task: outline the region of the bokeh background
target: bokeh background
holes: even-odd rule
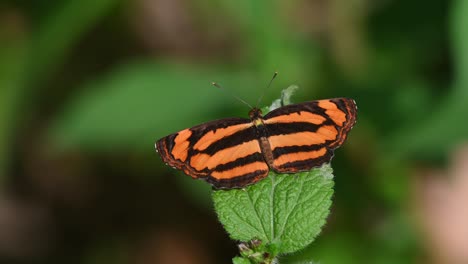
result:
[[[230,240],[217,219],[212,207],[209,185],[193,180],[163,165],[154,150],[154,141],[170,133],[213,119],[234,116],[247,117],[248,108],[209,84],[215,80],[235,94],[254,105],[276,69],[280,73],[262,100],[265,106],[279,96],[281,90],[292,84],[300,86],[296,101],[346,96],[355,99],[359,108],[357,124],[332,162],[337,182],[332,212],[322,234],[312,245],[295,255],[284,258],[283,263],[293,263],[309,258],[328,264],[378,263],[468,264],[468,1],[460,0],[273,0],[196,0],[60,0],[41,1],[1,0],[0,9],[0,263],[105,263],[124,264],[171,263],[192,264],[229,263],[237,253],[236,243]]]

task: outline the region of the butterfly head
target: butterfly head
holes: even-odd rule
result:
[[[250,118],[255,125],[256,126],[263,125],[262,117],[262,113],[260,109],[256,108],[252,108],[252,110],[250,110],[249,115]]]

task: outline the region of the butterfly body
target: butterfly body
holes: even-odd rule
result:
[[[274,158],[273,155],[268,139],[268,131],[264,123],[264,121],[261,110],[257,108],[253,108],[249,113],[249,117],[250,117],[253,124],[254,124],[261,151],[264,157],[265,162],[267,163],[270,169],[273,168],[273,162]]]
[[[255,107],[249,113],[250,119],[240,118],[230,118],[213,121],[180,131],[165,137],[156,142],[156,149],[160,154],[164,162],[173,167],[182,170],[191,177],[205,180],[217,188],[227,189],[232,188],[240,188],[258,181],[266,177],[270,169],[280,173],[292,173],[309,170],[330,161],[333,156],[333,151],[342,144],[356,120],[356,105],[354,100],[345,98],[330,99],[313,101],[285,106],[274,110],[263,116],[261,111]]]

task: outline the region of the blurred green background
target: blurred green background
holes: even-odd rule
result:
[[[283,264],[312,259],[326,264],[369,263],[422,263],[461,264],[468,262],[468,0],[420,0],[291,0],[287,1],[171,0],[61,0],[41,1],[1,0],[0,5],[0,199],[0,263],[138,263],[228,263],[237,253],[236,244],[228,238],[213,212],[208,184],[193,180],[163,165],[154,150],[154,141],[166,135],[208,120],[233,116],[247,117],[248,108],[209,84],[214,80],[254,105],[275,70],[280,73],[262,102],[266,105],[279,96],[281,90],[294,83],[300,87],[296,101],[338,97],[354,97],[359,107],[357,124],[332,162],[336,178],[334,202],[328,223],[319,238],[310,246],[294,256],[284,257]]]

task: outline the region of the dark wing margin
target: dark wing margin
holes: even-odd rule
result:
[[[272,169],[281,173],[287,173],[305,171],[321,166],[322,164],[330,162],[334,154],[334,150],[342,145],[356,121],[357,109],[355,100],[346,98],[334,98],[307,102],[285,106],[272,111],[265,116],[265,123],[269,141],[274,160]]]
[[[186,174],[195,179],[202,179],[208,182],[216,188],[222,189],[235,188],[240,188],[258,181],[268,175],[269,168],[265,162],[259,146],[255,128],[249,119],[237,118],[230,118],[210,122],[193,127],[165,137],[157,141],[155,145],[156,149],[165,163],[175,168],[182,170]]]

